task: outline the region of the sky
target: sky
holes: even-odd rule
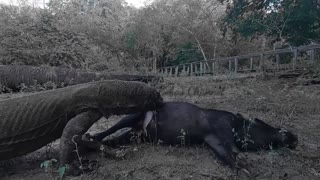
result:
[[[130,5],[131,4],[136,7],[138,8],[144,6],[144,1],[146,0],[126,0],[126,2]]]
[[[132,5],[138,8],[142,7],[143,5],[144,7],[144,2],[147,0],[124,0],[130,5]],[[0,3],[9,4],[13,4],[14,1],[15,3],[15,0],[0,0]],[[34,0],[32,1],[37,1],[41,3],[44,1],[42,0]]]

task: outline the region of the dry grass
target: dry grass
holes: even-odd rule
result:
[[[231,76],[227,77],[197,77],[165,78],[163,83],[158,85],[159,90],[167,101],[184,101],[194,103],[202,107],[228,110],[235,113],[239,112],[248,117],[257,117],[275,126],[283,126],[295,132],[299,138],[299,145],[295,151],[284,149],[273,151],[264,151],[256,153],[244,153],[248,164],[249,175],[241,173],[237,175],[228,168],[222,166],[206,146],[181,148],[164,146],[156,146],[148,144],[138,145],[133,145],[126,155],[120,159],[96,157],[100,164],[100,168],[93,173],[70,179],[172,179],[320,179],[320,130],[320,85],[302,86],[295,84],[296,79],[288,80],[282,80],[258,74],[253,77],[236,78]],[[51,177],[38,167],[41,161],[45,160],[44,154],[44,148],[26,156],[14,160],[22,163],[13,162],[13,166],[7,172],[15,172],[9,176],[3,179],[43,179]],[[103,120],[91,128],[91,132],[103,130],[117,121],[121,117],[113,117],[108,120]]]

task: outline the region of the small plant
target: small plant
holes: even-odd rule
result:
[[[65,174],[66,170],[68,167],[68,165],[63,165],[65,166],[59,167],[59,168],[57,172],[58,172],[59,178],[57,179],[62,180]]]
[[[251,138],[251,136],[249,132],[251,128],[253,123],[255,123],[254,120],[250,119],[249,118],[249,123],[246,127],[246,122],[248,121],[244,121],[243,128],[243,139],[240,138],[237,132],[236,133],[234,128],[232,128],[232,132],[233,132],[235,137],[237,138],[236,141],[237,142],[239,142],[240,141],[242,145],[242,148],[246,150],[247,151],[248,144],[250,143],[254,144],[254,142]]]
[[[72,141],[75,145],[75,149],[76,148],[74,151],[77,155],[77,157],[79,161],[80,165],[80,169],[82,173],[83,174],[84,174],[83,167],[84,169],[82,162],[82,158],[79,153],[78,145],[75,139],[79,137],[76,135],[74,137],[73,135]]]
[[[273,143],[269,144],[269,149],[272,150],[273,150],[273,145],[271,144]]]
[[[159,145],[163,143],[165,143],[160,139],[158,139],[157,145]]]
[[[46,173],[47,172],[52,172],[52,168],[51,168],[53,164],[58,162],[56,159],[53,159],[44,161],[40,164],[40,168],[44,169]]]
[[[182,147],[183,146],[187,145],[186,144],[186,138],[185,140],[186,135],[186,131],[183,129],[181,129],[180,133],[183,135],[176,137],[180,139]]]
[[[56,172],[54,169],[54,164],[58,162],[56,159],[53,159],[44,161],[40,164],[40,168],[44,169],[46,173],[49,173],[52,177],[52,179],[55,179],[53,175],[54,173],[58,173],[58,179],[61,180],[62,180],[65,174],[66,170],[68,167],[68,165],[63,165],[65,166],[59,167],[59,168]]]
[[[316,64],[315,62],[314,65],[309,68],[309,69],[315,73],[315,74],[319,75],[320,73],[320,64],[319,60],[316,60]]]
[[[60,171],[60,167],[58,171],[54,171],[54,164],[58,162],[56,159],[52,159],[50,160],[43,161],[40,165],[40,168],[44,169],[47,174],[48,172],[51,176],[53,180],[54,178],[54,172],[58,172],[59,176],[59,178],[57,179],[62,180],[64,174],[64,170],[63,173],[61,169]]]

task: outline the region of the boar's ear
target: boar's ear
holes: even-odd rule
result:
[[[238,117],[240,119],[244,119],[244,118],[241,114],[237,113],[235,114],[237,118]]]
[[[289,131],[284,128],[278,128],[278,132],[283,134],[288,132]]]
[[[279,140],[283,142],[286,138],[286,134],[288,131],[286,129],[282,128],[277,128],[275,129],[277,133],[277,138],[278,136]]]
[[[261,120],[257,118],[254,118],[254,121],[258,124],[264,125],[265,126],[270,127],[272,126],[268,124]]]

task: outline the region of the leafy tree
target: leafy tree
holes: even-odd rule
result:
[[[87,68],[115,70],[129,70],[135,68],[146,69],[168,65],[228,56],[243,53],[254,52],[258,47],[254,41],[242,40],[238,38],[237,43],[233,43],[229,31],[224,37],[219,25],[224,15],[226,6],[220,3],[220,0],[155,0],[145,8],[139,9],[128,6],[124,0],[71,0],[67,1],[55,0],[50,0],[45,9],[31,7],[24,3],[18,7],[2,6],[0,10],[0,63],[5,64],[17,63],[21,64],[62,66]],[[29,0],[18,0],[22,2]]]
[[[218,26],[219,17],[221,17],[224,12],[224,6],[217,1],[205,0],[156,0],[150,5],[138,12],[131,25],[127,30],[127,36],[126,36],[130,54],[135,58],[142,57],[151,60],[156,59],[158,66],[162,66],[191,60],[201,60],[222,55],[222,50],[226,47],[220,46],[224,40]],[[189,46],[195,49],[190,52]],[[191,57],[187,60],[187,56]]]
[[[226,26],[230,28],[234,33],[235,36],[238,32],[243,37],[256,37],[262,35],[266,36],[272,39],[272,43],[277,42],[281,42],[280,44],[288,43],[295,46],[311,43],[312,40],[320,40],[320,7],[319,0],[268,0],[264,1],[256,0],[235,0],[233,1],[227,1],[228,3],[227,14],[224,20]]]
[[[187,63],[195,61],[197,61],[202,58],[202,56],[197,47],[198,46],[194,46],[192,43],[188,43],[183,45],[179,48],[180,49],[176,48],[180,51],[177,52],[176,59],[170,64],[168,65],[174,65]]]
[[[122,38],[124,31],[128,22],[128,18],[130,15],[130,7],[127,7],[124,0],[84,0],[80,1],[76,0],[72,0],[67,3],[63,3],[63,1],[57,0],[51,0],[49,6],[51,13],[53,13],[58,21],[59,28],[78,33],[83,34],[88,38],[89,42],[96,51],[103,56],[106,61],[113,60],[113,57],[120,57],[121,51],[123,49]],[[118,58],[119,64],[121,64],[121,59]]]
[[[82,35],[69,31],[58,29],[55,23],[53,15],[46,10],[34,9],[31,11],[30,7],[22,7],[20,8],[12,6],[3,6],[0,7],[4,16],[0,17],[1,30],[0,31],[0,63],[5,64],[15,64],[36,65],[40,65],[44,64],[54,66],[77,67],[75,68],[85,67],[89,64],[95,61],[93,53],[88,46],[87,39]]]

